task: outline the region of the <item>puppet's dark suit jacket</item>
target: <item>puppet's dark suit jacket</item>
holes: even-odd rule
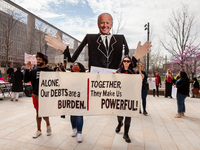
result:
[[[122,35],[112,35],[109,46],[109,50],[107,51],[103,43],[103,41],[101,38],[100,34],[87,34],[75,52],[71,58],[69,51],[65,53],[67,53],[68,61],[70,62],[74,62],[77,58],[85,46],[88,44],[89,66],[89,70],[91,66],[101,67],[105,68],[116,69],[119,67],[120,62],[122,58],[122,53],[124,48],[124,54],[127,55],[128,55],[129,51],[129,49],[126,41],[124,36]]]

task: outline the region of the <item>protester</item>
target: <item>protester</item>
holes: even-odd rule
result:
[[[174,77],[172,81],[172,85],[175,85],[178,79],[180,79],[180,73],[178,73],[176,77]],[[181,71],[185,71],[184,70],[182,67],[179,72]]]
[[[132,69],[135,67],[132,61],[131,62],[131,58],[127,55],[126,55],[121,62],[119,66],[119,69],[115,72],[118,73],[131,74],[135,74],[135,71]],[[127,143],[130,143],[131,141],[128,134],[130,126],[131,121],[131,117],[125,117],[125,121],[124,124],[125,124],[124,129],[124,133],[123,137]],[[117,126],[115,131],[117,132],[115,133],[119,133],[121,129],[121,128],[123,125],[123,119],[124,117],[122,116],[117,116],[118,120],[118,126]]]
[[[10,66],[9,67],[7,70],[8,79],[9,77],[10,79],[13,72],[14,74],[14,69]]]
[[[63,64],[59,62],[56,66],[55,64],[55,68],[52,70],[56,71],[61,72],[66,72],[63,65],[61,65]],[[61,118],[65,118],[65,115],[61,115]]]
[[[188,96],[189,92],[189,78],[188,78],[186,73],[184,71],[180,71],[180,79],[177,81],[175,86],[177,87],[177,99],[178,113],[175,117],[175,118],[179,118],[183,116],[185,116],[185,98]]]
[[[172,84],[173,76],[171,72],[171,69],[168,69],[166,74],[165,81],[165,97],[166,99],[169,95],[170,98],[172,98],[171,94],[172,90]]]
[[[155,81],[157,93],[157,97],[159,97],[159,86],[163,85],[161,83],[161,79],[157,71],[156,70],[154,77],[155,77]],[[155,98],[155,89],[153,89],[153,95]]]
[[[58,65],[57,71],[61,71],[65,72],[66,71],[63,64],[59,62]]]
[[[39,76],[41,71],[53,71],[53,70],[45,66],[48,64],[48,59],[47,55],[41,54],[43,53],[38,52],[36,56],[37,62],[37,67],[34,69],[30,71],[31,67],[31,63],[30,61],[26,64],[25,69],[26,69],[25,74],[25,82],[27,82],[31,81],[31,83],[33,87],[33,93],[32,95],[34,108],[36,109],[36,114],[37,130],[33,138],[37,138],[38,137],[42,134],[41,129],[41,124],[42,118],[38,116],[38,106],[39,102],[38,102],[39,84]],[[50,124],[49,117],[43,117],[43,118],[46,122],[47,129],[46,133],[48,137],[49,136],[51,135],[51,128]]]
[[[83,120],[83,116],[75,116],[71,115],[70,118],[71,123],[72,127],[72,135],[70,136],[75,137],[77,134],[77,142],[80,142],[78,143],[82,142],[82,136]],[[84,67],[81,63],[77,62],[75,62],[72,67],[71,72],[85,72],[85,68]]]
[[[129,49],[125,39],[124,35],[114,35],[110,34],[110,28],[111,30],[113,24],[113,20],[112,16],[108,13],[103,13],[98,16],[98,18],[97,23],[98,21],[99,34],[87,34],[77,49],[74,53],[72,57],[71,57],[68,46],[62,42],[61,37],[57,34],[56,33],[57,39],[50,35],[45,35],[45,40],[47,41],[47,45],[48,45],[56,49],[60,49],[60,50],[64,51],[64,56],[68,57],[68,61],[71,62],[75,62],[81,52],[86,45],[88,45],[88,63],[89,71],[91,66],[102,67],[104,68],[117,69],[122,58],[123,50],[125,55],[129,54]],[[148,49],[152,47],[151,42],[146,41],[144,45],[141,45],[141,42],[139,42],[135,53],[132,58],[133,62],[136,63],[138,59],[142,58],[144,56],[151,51]]]
[[[196,77],[194,77],[193,79],[192,77],[193,84],[192,82],[193,90],[192,88],[193,95],[196,99],[197,94],[199,94],[199,83]]]
[[[15,101],[18,101],[19,95],[19,93],[23,91],[23,83],[22,85],[23,77],[23,73],[21,71],[21,67],[18,67],[16,72],[14,72],[14,82],[12,84],[12,96],[11,100],[12,102],[15,98]]]
[[[56,63],[53,70],[56,71],[57,71],[58,67],[58,65]]]
[[[138,64],[137,67],[137,71],[138,69],[137,74],[143,74],[144,78],[143,77],[142,88],[142,93],[141,91],[142,95],[142,99],[143,113],[145,116],[148,114],[146,110],[146,101],[147,93],[149,89],[149,86],[147,82],[147,78],[148,78],[145,72],[144,70],[143,72],[143,65],[142,64]],[[140,108],[140,112],[141,114],[141,110]]]

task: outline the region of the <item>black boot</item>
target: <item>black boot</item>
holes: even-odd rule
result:
[[[131,143],[131,141],[128,134],[130,126],[131,125],[125,125],[124,128],[124,136],[123,137],[127,143]]]
[[[146,110],[142,113],[146,116],[147,116],[148,112],[147,114]]]
[[[122,121],[118,121],[118,126],[117,126],[115,131],[117,132],[115,133],[119,133],[121,129],[121,128],[123,125]]]
[[[59,117],[64,118],[65,118],[65,115],[62,115]]]

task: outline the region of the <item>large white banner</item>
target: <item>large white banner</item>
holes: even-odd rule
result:
[[[75,115],[102,115],[104,114],[126,116],[138,116],[141,98],[142,79],[140,75],[122,74],[110,74],[88,73],[77,73],[73,72],[68,73],[64,72],[40,72],[39,91],[39,116],[51,116],[68,115],[66,114]]]

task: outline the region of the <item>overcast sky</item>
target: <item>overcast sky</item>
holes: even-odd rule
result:
[[[196,14],[196,24],[195,28],[200,26],[200,0],[12,0],[12,1],[50,23],[76,38],[81,41],[87,33],[98,33],[97,23],[97,19],[98,15],[104,12],[110,13],[114,18],[114,30],[116,23],[116,19],[121,13],[123,17],[122,23],[124,27],[120,34],[124,34],[128,42],[129,48],[136,48],[138,41],[144,42],[146,39],[146,31],[144,31],[144,25],[148,22],[150,22],[150,27],[154,38],[152,38],[153,46],[152,51],[161,51],[166,54],[166,52],[159,44],[157,36],[161,36],[162,38],[164,32],[163,28],[163,24],[167,24],[169,18],[173,10],[177,10],[182,8],[182,4],[188,4],[190,12]]]

